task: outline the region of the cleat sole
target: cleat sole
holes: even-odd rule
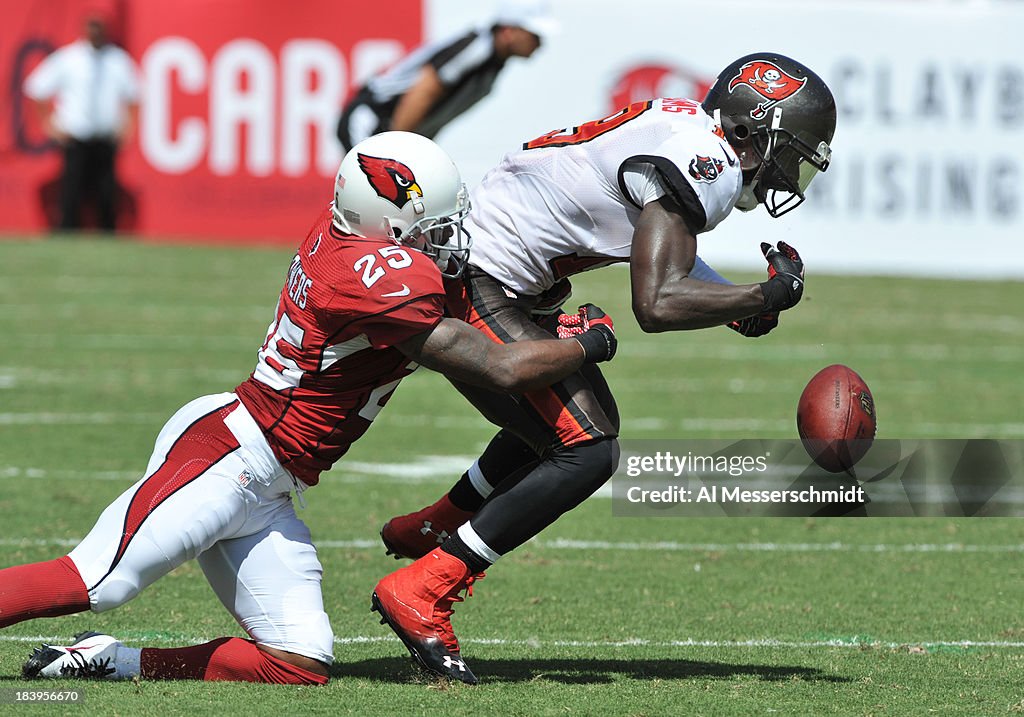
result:
[[[379,532],[380,537],[385,549],[385,555],[393,557],[396,560],[400,560],[409,559],[414,560],[423,555],[414,557],[405,554],[400,550],[391,542],[385,537],[384,532],[390,524],[390,521],[384,525]]]
[[[417,645],[406,637],[396,625],[381,604],[376,592],[373,592],[371,599],[371,610],[379,613],[381,617],[380,624],[387,624],[399,638],[406,648],[415,662],[421,669],[430,674],[472,685],[478,684],[478,680],[468,668],[466,677],[461,677],[454,673],[447,673],[430,666],[421,655]]]
[[[41,671],[55,660],[61,657],[63,653],[46,645],[42,645],[35,649],[22,668],[22,676],[27,679],[34,679],[39,677]]]

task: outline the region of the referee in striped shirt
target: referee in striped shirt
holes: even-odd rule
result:
[[[545,0],[505,0],[491,23],[454,37],[421,46],[382,74],[373,77],[361,88],[344,109],[338,125],[338,137],[345,152],[368,136],[390,130],[410,131],[431,138],[446,124],[470,108],[490,92],[497,77],[510,57],[530,57],[544,41],[558,30],[558,24],[549,14]]]

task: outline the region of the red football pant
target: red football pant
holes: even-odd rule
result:
[[[325,685],[329,678],[308,671],[279,659],[259,649],[252,641],[235,638],[223,637],[201,645],[172,649],[144,648],[141,653],[141,678],[146,679],[225,681],[238,681],[276,684]]]
[[[84,611],[90,608],[89,594],[76,566],[67,555],[59,559],[13,567],[0,570],[0,629],[32,618],[60,616]]]

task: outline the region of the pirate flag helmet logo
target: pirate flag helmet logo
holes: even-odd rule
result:
[[[744,64],[728,84],[728,89],[731,94],[737,88],[745,87],[755,92],[764,99],[750,111],[750,116],[755,119],[760,119],[766,116],[768,110],[775,105],[795,95],[803,88],[807,81],[806,77],[800,78],[792,76],[772,61],[756,60]]]

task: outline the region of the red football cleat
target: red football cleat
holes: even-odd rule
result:
[[[425,669],[436,674],[470,684],[477,684],[477,679],[460,655],[460,647],[450,621],[454,603],[465,600],[458,594],[465,589],[471,596],[473,581],[483,577],[483,573],[473,575],[461,560],[439,549],[434,550],[412,564],[390,574],[378,583],[372,596],[372,610],[381,614],[381,624],[387,623],[403,642],[416,662]]]
[[[439,546],[464,523],[472,517],[474,513],[457,508],[446,495],[434,504],[413,513],[392,518],[381,529],[380,534],[388,555],[394,555],[396,559],[405,558],[418,559]]]

